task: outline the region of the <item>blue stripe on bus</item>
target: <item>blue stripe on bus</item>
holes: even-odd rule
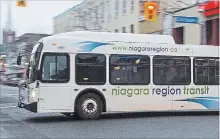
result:
[[[197,98],[201,98],[214,99],[219,99],[219,97],[194,97]]]
[[[218,97],[198,97],[196,98],[190,98],[179,100],[173,100],[176,101],[183,101],[192,102],[203,105],[205,107],[208,109],[218,109],[219,100]],[[214,98],[217,100],[211,100],[208,98]],[[203,98],[205,99],[200,99]]]
[[[85,45],[80,46],[80,52],[90,52],[94,49],[101,46],[106,45],[110,45],[110,43],[95,42],[93,41],[84,41],[86,42],[73,43],[73,45],[83,44]]]

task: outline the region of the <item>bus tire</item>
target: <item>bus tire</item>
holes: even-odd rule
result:
[[[79,97],[78,101],[77,99],[76,108],[76,114],[81,118],[79,119],[88,120],[93,120],[98,119],[103,111],[103,102],[99,96],[93,93],[86,93]]]

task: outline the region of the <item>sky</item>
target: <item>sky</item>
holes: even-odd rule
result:
[[[0,18],[0,45],[2,42],[2,31],[4,27],[6,27],[8,8],[8,4],[11,3],[12,23],[12,27],[16,32],[16,37],[23,35],[21,34],[30,33],[39,33],[52,34],[53,32],[53,17],[54,17],[78,4],[82,2],[82,0],[27,0],[27,6],[25,7],[17,7],[16,4],[17,0],[0,0],[0,13],[1,11]]]

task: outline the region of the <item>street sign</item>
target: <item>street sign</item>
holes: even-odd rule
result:
[[[192,17],[180,16],[176,16],[175,21],[178,23],[190,23],[197,24],[199,20],[199,18],[197,17]]]

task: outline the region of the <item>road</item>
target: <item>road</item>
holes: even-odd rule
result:
[[[15,107],[17,103],[17,88],[7,87],[1,86],[0,99],[0,116],[1,128],[0,132],[1,138],[218,138],[219,130],[219,119],[218,115],[202,114],[192,114],[194,115],[186,114],[180,114],[176,115],[170,114],[162,114],[159,116],[155,113],[135,113],[126,115],[124,114],[117,115],[115,114],[111,114],[103,115],[101,119],[93,121],[85,121],[79,120],[73,117],[72,118],[66,117],[60,114],[38,114],[32,113],[20,108]]]

